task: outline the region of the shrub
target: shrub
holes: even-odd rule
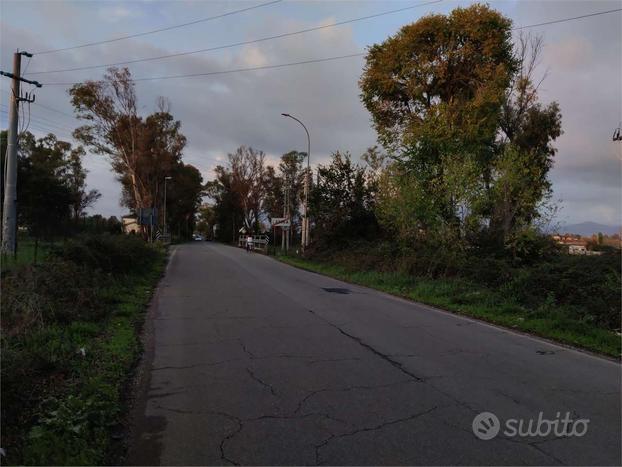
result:
[[[25,333],[31,327],[55,322],[68,323],[74,320],[96,320],[102,318],[105,311],[99,299],[99,289],[104,279],[101,275],[70,262],[54,261],[37,266],[27,266],[16,270],[3,279],[1,300],[3,333],[7,336]]]
[[[103,444],[107,435],[104,429],[107,423],[112,417],[110,404],[105,401],[90,398],[85,400],[74,396],[70,396],[65,399],[58,400],[54,398],[49,399],[42,404],[41,410],[45,415],[41,416],[38,424],[31,429],[28,435],[28,442],[24,454],[25,464],[34,465],[85,465],[101,463],[99,454],[102,450],[87,441],[93,440],[100,441],[96,444]]]
[[[1,296],[2,336],[0,343],[3,358],[1,370],[2,389],[1,394],[3,445],[10,454],[9,463],[48,464],[100,464],[108,438],[109,424],[115,419],[119,404],[119,387],[135,354],[137,343],[131,318],[144,304],[145,294],[135,295],[146,271],[152,274],[161,253],[140,239],[116,235],[91,235],[71,240],[51,252],[47,262],[34,266],[15,267],[3,275]],[[113,313],[114,306],[121,300],[128,302],[120,314]]]
[[[514,259],[517,264],[533,264],[545,260],[551,260],[560,254],[560,246],[551,238],[533,229],[525,229],[514,234],[505,247],[511,252]]]
[[[546,299],[557,305],[563,307],[576,318],[588,320],[600,326],[615,330],[620,329],[620,311],[621,307],[620,286],[620,255],[612,256],[560,256],[552,260],[516,270],[513,277],[503,288],[503,293],[509,294],[517,300],[533,308],[538,308]]]
[[[512,277],[515,271],[510,262],[507,258],[501,258],[490,256],[477,257],[475,254],[471,254],[465,264],[460,274],[475,282],[483,284],[487,286],[496,287],[500,286],[508,282]]]
[[[92,269],[114,274],[139,272],[152,264],[158,254],[156,248],[146,243],[136,236],[103,234],[105,235],[86,235],[78,237],[67,242],[63,245],[52,250],[51,254],[56,257]]]
[[[320,260],[339,265],[352,272],[373,270],[398,273],[413,276],[434,278],[453,277],[470,281],[476,289],[482,286],[489,287],[491,292],[539,315],[563,314],[566,318],[587,322],[602,328],[613,330],[620,330],[620,310],[622,306],[620,280],[620,253],[598,256],[572,256],[559,254],[557,247],[540,235],[527,232],[516,237],[513,245],[515,256],[505,255],[499,251],[484,251],[480,248],[464,250],[441,243],[416,243],[399,247],[395,242],[371,243],[362,241],[350,242],[348,249],[326,250],[314,256]],[[475,297],[459,296],[458,302],[477,301]]]

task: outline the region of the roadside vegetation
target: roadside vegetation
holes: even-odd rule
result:
[[[135,237],[103,234],[79,237],[52,248],[40,264],[15,267],[3,274],[1,304],[2,330],[2,393],[1,397],[3,446],[6,456],[2,463],[13,465],[100,465],[104,463],[114,435],[122,435],[123,390],[140,351],[138,333],[144,318],[144,311],[164,267],[165,252]]]
[[[418,269],[423,261],[412,256],[392,256],[398,252],[390,252],[390,246],[359,243],[343,251],[312,255],[308,257],[292,256],[278,256],[279,260],[298,267],[437,307],[610,356],[619,357],[621,353],[620,320],[620,255],[590,257],[580,256],[558,256],[552,260],[529,266],[519,266],[497,260],[484,263],[479,259],[453,274],[429,275]]]
[[[3,465],[100,465],[115,460],[108,457],[115,440],[123,437],[124,389],[141,348],[137,335],[144,320],[144,311],[164,266],[165,249],[144,241],[166,231],[179,242],[191,237],[204,186],[198,169],[182,161],[186,138],[180,131],[181,123],[172,117],[166,98],[158,99],[157,111],[147,116],[140,115],[130,71],[111,68],[101,81],[87,81],[73,86],[70,93],[76,117],[84,124],[72,133],[79,146],[61,140],[51,133],[39,139],[26,130],[18,136],[17,173],[17,200],[18,248],[1,255],[2,292],[1,297],[1,416]],[[87,152],[107,156],[123,190],[121,203],[135,219],[141,207],[163,212],[166,204],[166,227],[163,216],[151,216],[155,221],[151,231],[142,224],[133,235],[124,235],[121,219],[86,214],[101,196],[97,190],[86,189],[87,172],[82,163]],[[0,134],[0,160],[4,172],[8,135],[3,130]]]
[[[428,15],[404,27],[383,42],[370,47],[359,83],[362,103],[371,115],[379,146],[370,148],[357,160],[346,150],[335,151],[328,163],[318,165],[309,196],[312,243],[302,256],[299,244],[306,154],[293,151],[283,155],[277,168],[265,164],[263,152],[245,146],[230,154],[226,164],[216,168],[216,178],[206,186],[214,204],[202,214],[201,226],[218,225],[216,240],[234,242],[241,228],[257,234],[262,231],[262,219],[287,218],[292,221],[291,250],[282,260],[302,267],[524,331],[613,356],[620,356],[620,244],[600,249],[603,256],[571,256],[549,236],[557,207],[552,201],[552,187],[549,174],[557,156],[555,141],[562,133],[562,112],[557,102],[541,103],[538,91],[544,77],[544,64],[540,65],[543,37],[522,35],[512,39],[513,22],[487,5],[477,4],[448,13]],[[274,228],[270,243],[274,248],[281,244],[282,229]]]

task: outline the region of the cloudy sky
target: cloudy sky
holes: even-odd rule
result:
[[[51,130],[67,140],[77,124],[69,104],[66,85],[53,85],[100,78],[105,68],[38,74],[34,72],[100,65],[204,49],[286,33],[422,4],[420,7],[369,19],[264,42],[127,65],[136,78],[212,72],[275,65],[355,54],[395,33],[402,26],[432,12],[446,13],[470,1],[304,1],[284,0],[240,13],[183,27],[104,44],[38,55],[22,63],[31,78],[48,84],[36,91],[36,104],[32,104],[30,130],[39,136]],[[213,177],[213,168],[242,143],[265,151],[272,161],[290,149],[307,150],[304,130],[293,121],[280,116],[281,112],[293,113],[306,123],[312,137],[312,164],[325,162],[333,150],[347,150],[357,156],[376,141],[369,115],[360,102],[357,84],[364,58],[354,57],[319,63],[179,79],[138,81],[136,86],[142,113],[153,112],[157,96],[167,96],[188,140],[184,160],[198,167],[206,180]],[[612,133],[622,120],[622,12],[618,12],[525,30],[544,36],[545,45],[540,72],[548,75],[541,88],[542,102],[559,101],[562,110],[564,135],[555,143],[559,149],[552,175],[556,199],[560,205],[559,223],[590,221],[619,225],[621,221],[621,178],[622,142],[612,143]],[[235,1],[21,1],[1,0],[0,5],[0,70],[10,70],[15,49],[39,52],[84,44],[186,23],[266,3],[271,0]],[[490,1],[490,5],[511,18],[517,27],[621,8],[621,1],[521,1]],[[125,212],[119,204],[120,189],[105,158],[89,154],[86,161],[89,187],[99,189],[103,195],[93,212],[119,216]],[[9,79],[0,80],[0,124],[6,128]]]

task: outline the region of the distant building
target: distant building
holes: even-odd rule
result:
[[[568,253],[572,255],[584,255],[588,252],[586,245],[569,244],[568,247]]]
[[[122,219],[123,232],[127,234],[133,233],[138,234],[140,233],[140,229],[139,225],[135,216],[131,216],[123,216]]]
[[[579,235],[566,234],[562,235],[552,235],[552,239],[562,246],[567,247],[568,254],[575,255],[600,255],[603,253],[599,251],[594,251],[588,250],[588,241]]]

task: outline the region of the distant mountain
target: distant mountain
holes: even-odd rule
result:
[[[584,222],[582,223],[562,225],[557,230],[558,233],[569,233],[584,236],[590,236],[599,232],[601,232],[606,235],[612,235],[620,232],[620,226],[608,225],[591,222]]]

